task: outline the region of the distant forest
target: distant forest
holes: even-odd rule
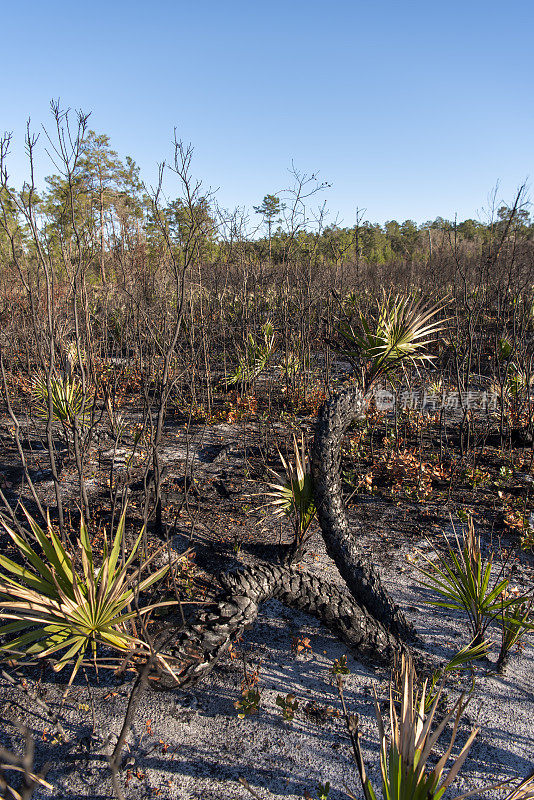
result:
[[[144,187],[137,164],[129,157],[123,159],[111,148],[109,138],[87,129],[87,117],[78,117],[79,128],[72,137],[67,129],[67,118],[56,109],[57,136],[44,142],[57,170],[47,178],[44,191],[30,184],[36,159],[45,158],[41,140],[38,156],[35,140],[29,140],[28,183],[18,192],[9,182],[9,137],[3,140],[0,239],[1,256],[4,269],[12,262],[18,248],[28,258],[37,241],[51,263],[68,274],[75,263],[82,264],[85,277],[103,283],[119,281],[133,270],[147,285],[154,279],[162,261],[170,258],[178,266],[195,264],[204,268],[205,279],[233,263],[262,266],[262,282],[278,268],[289,265],[311,269],[328,264],[334,288],[342,291],[349,285],[405,282],[426,284],[430,271],[435,288],[450,281],[459,261],[490,265],[506,243],[512,247],[515,260],[522,255],[516,250],[533,247],[534,221],[525,202],[525,187],[521,187],[509,205],[494,204],[485,222],[469,219],[460,222],[437,218],[419,225],[410,220],[391,220],[382,225],[366,220],[363,211],[355,210],[355,225],[346,227],[325,223],[322,188],[316,177],[294,172],[291,187],[277,195],[267,194],[254,209],[229,212],[218,207],[215,196],[205,193],[194,175],[193,150],[177,142],[174,163],[160,169],[160,186],[150,192]]]
[[[160,432],[169,402],[210,415],[220,388],[254,396],[258,379],[265,380],[267,362],[280,364],[281,378],[273,374],[266,402],[301,403],[321,385],[321,392],[330,392],[345,328],[375,317],[382,297],[410,297],[413,302],[439,303],[448,330],[433,346],[435,357],[459,392],[469,388],[473,375],[498,375],[503,382],[513,368],[530,377],[534,363],[534,226],[524,185],[507,206],[495,201],[486,221],[437,219],[419,226],[410,220],[375,225],[358,210],[353,227],[325,224],[322,185],[316,176],[294,172],[289,190],[264,196],[253,209],[223,210],[195,176],[193,149],[176,140],[172,162],[160,168],[160,184],[148,191],[132,158],[120,159],[107,138],[88,129],[88,117],[68,115],[55,106],[55,129],[27,139],[28,179],[23,188],[13,189],[9,176],[9,136],[1,144],[0,227],[0,304],[2,380],[5,398],[11,385],[25,388],[36,374],[53,377],[76,369],[82,377],[82,390],[106,397],[118,391],[141,394],[145,408],[157,407]],[[49,156],[55,169],[43,188],[32,184],[36,161]]]

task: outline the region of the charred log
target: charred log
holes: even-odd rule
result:
[[[254,622],[263,602],[274,597],[289,606],[313,615],[336,633],[360,659],[371,663],[389,664],[403,652],[404,646],[376,619],[350,596],[331,583],[297,568],[275,565],[261,565],[253,568],[243,568],[234,573],[225,574],[222,579],[226,592],[213,608],[201,612],[180,631],[175,642],[166,650],[175,665],[176,683],[182,688],[190,687],[209,674],[222,655],[228,651],[232,639]]]
[[[378,620],[394,634],[406,640],[413,640],[416,632],[384,588],[379,574],[369,558],[363,554],[359,539],[364,539],[360,523],[349,523],[342,497],[341,484],[341,446],[344,435],[352,422],[363,415],[365,399],[360,390],[352,389],[339,394],[323,405],[319,413],[312,452],[312,467],[317,511],[319,522],[328,553],[335,563],[356,602],[362,605]]]
[[[344,640],[360,659],[389,665],[407,649],[403,641],[415,639],[414,629],[383,586],[378,572],[368,556],[364,555],[358,541],[362,534],[360,524],[349,524],[341,493],[341,445],[343,437],[352,421],[363,413],[365,399],[360,391],[350,390],[336,396],[323,406],[319,414],[312,453],[312,464],[317,512],[325,544],[351,594],[340,591],[336,585],[289,565],[261,565],[220,576],[225,592],[215,606],[201,612],[175,636],[172,646],[164,648],[172,661],[176,684],[183,688],[191,686],[209,674],[222,655],[228,651],[232,640],[255,621],[262,603],[273,597],[287,605],[315,616]]]

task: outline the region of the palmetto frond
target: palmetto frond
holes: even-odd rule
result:
[[[138,615],[144,615],[156,606],[131,609],[139,593],[147,589],[167,573],[168,564],[142,580],[140,574],[154,556],[137,569],[130,568],[142,537],[142,531],[124,564],[120,563],[125,527],[125,510],[122,515],[110,549],[105,536],[103,558],[100,568],[95,567],[92,548],[87,528],[82,518],[79,535],[81,570],[75,564],[75,557],[63,545],[48,519],[46,532],[25,511],[32,537],[39,548],[41,555],[3,520],[2,524],[26,563],[24,567],[0,554],[0,618],[8,623],[0,627],[0,636],[17,635],[0,646],[2,651],[42,658],[64,651],[53,667],[60,671],[67,662],[76,657],[75,672],[89,644],[94,652],[98,642],[120,650],[127,650],[136,645],[142,647],[143,643],[129,632],[128,622]]]
[[[493,553],[485,560],[481,552],[480,537],[476,536],[471,516],[461,541],[456,536],[456,547],[448,546],[445,557],[436,551],[437,561],[423,556],[427,568],[417,568],[423,577],[421,582],[427,587],[432,589],[439,595],[439,599],[428,601],[433,605],[444,608],[465,611],[468,616],[471,632],[476,641],[480,641],[489,623],[499,615],[502,611],[521,602],[524,598],[511,597],[504,599],[509,582],[507,578],[498,577],[492,580]]]
[[[83,424],[89,415],[93,404],[92,400],[84,396],[82,384],[76,377],[67,377],[61,378],[52,378],[50,382],[50,396],[52,403],[52,414],[53,418],[65,425],[72,428],[77,420]],[[32,390],[36,403],[36,414],[42,418],[48,418],[49,408],[49,392],[45,376],[37,376],[33,379]]]
[[[313,482],[309,460],[306,451],[304,436],[301,436],[300,447],[295,436],[293,440],[294,464],[287,460],[279,452],[279,456],[285,471],[285,478],[280,478],[277,473],[271,470],[272,474],[279,480],[268,485],[272,491],[267,494],[272,498],[268,504],[272,507],[274,516],[294,517],[299,537],[303,537],[308,529],[315,515],[316,510],[314,501]]]
[[[460,752],[446,773],[446,768],[454,745],[461,716],[467,704],[462,695],[433,731],[432,727],[442,692],[442,685],[437,691],[428,714],[425,713],[426,693],[426,681],[420,690],[417,685],[417,676],[412,661],[402,658],[402,683],[400,709],[397,713],[392,687],[390,691],[389,713],[390,721],[390,744],[386,734],[385,723],[375,695],[375,708],[380,741],[380,763],[382,778],[382,795],[385,800],[438,800],[455,779],[467,756],[478,729],[473,729]],[[432,769],[429,765],[436,745],[447,725],[453,719],[453,726],[448,745],[444,753]],[[363,759],[359,751],[358,756],[358,766],[366,800],[376,800],[376,794],[366,774]]]
[[[456,779],[466,759],[479,728],[473,728],[458,755],[450,762],[461,718],[469,701],[463,693],[451,708],[441,719],[438,724],[434,724],[444,684],[439,687],[427,713],[427,681],[420,687],[415,669],[410,659],[402,658],[401,678],[400,707],[398,711],[392,684],[390,691],[389,712],[390,728],[389,743],[384,719],[375,694],[375,709],[380,742],[380,764],[382,779],[382,795],[384,800],[439,800]],[[377,800],[377,795],[367,773],[361,750],[357,719],[353,716],[348,727],[357,733],[353,738],[357,765],[365,800]],[[509,791],[504,800],[534,800],[534,771]],[[506,781],[489,786],[481,787],[457,796],[454,800],[461,800],[510,783]],[[452,728],[448,743],[442,755],[438,758],[434,754],[438,742],[451,722]]]
[[[443,328],[443,322],[435,319],[437,314],[443,309],[443,304],[426,305],[422,300],[417,300],[407,296],[392,296],[384,295],[374,324],[360,314],[357,327],[348,322],[337,327],[345,342],[345,355],[354,360],[363,360],[367,362],[366,388],[379,377],[383,377],[404,362],[416,363],[431,362],[431,356],[422,351],[435,340],[435,336]]]
[[[275,337],[273,324],[268,320],[261,328],[263,342],[256,340],[252,333],[249,333],[247,338],[245,352],[239,356],[239,364],[234,374],[229,377],[227,381],[229,385],[233,385],[241,383],[246,384],[252,383],[261,373],[265,368],[271,356],[274,347]]]

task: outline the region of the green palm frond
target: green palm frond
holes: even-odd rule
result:
[[[443,672],[452,672],[464,669],[471,664],[472,661],[485,657],[488,653],[491,646],[491,640],[487,639],[477,642],[474,640],[460,649],[446,664],[443,668]]]
[[[375,707],[380,743],[380,763],[382,778],[382,793],[384,800],[439,800],[457,776],[467,756],[473,741],[479,729],[474,727],[461,751],[447,771],[447,767],[455,741],[461,716],[467,704],[462,695],[434,729],[432,725],[437,711],[443,686],[438,689],[428,714],[425,713],[426,691],[426,682],[418,689],[416,672],[412,662],[408,659],[403,658],[400,710],[397,710],[392,687],[390,691],[389,713],[390,721],[390,741],[389,746],[384,719],[375,694]],[[357,736],[355,740],[358,752],[357,763],[366,800],[376,800],[376,794],[366,774]],[[436,745],[446,727],[452,720],[453,724],[449,742],[444,753],[432,769],[430,765]]]
[[[272,354],[275,340],[274,328],[271,322],[267,321],[261,328],[263,342],[256,340],[252,333],[249,333],[247,338],[245,352],[239,356],[239,363],[237,368],[233,375],[229,377],[227,381],[229,385],[244,384],[250,384],[258,377],[265,368]]]
[[[62,378],[52,378],[50,382],[50,394],[52,402],[52,412],[53,418],[71,429],[77,420],[84,424],[90,414],[93,403],[91,399],[84,397],[83,387],[80,381],[74,377],[66,377]],[[32,393],[35,399],[37,416],[47,419],[49,412],[49,392],[45,376],[37,376],[33,379],[32,388]]]
[[[270,470],[278,480],[268,485],[272,491],[267,494],[272,498],[269,503],[275,516],[294,518],[298,538],[302,540],[312,522],[316,512],[314,497],[313,482],[309,460],[306,451],[304,436],[301,437],[300,448],[295,435],[293,439],[294,459],[294,464],[287,460],[279,452],[279,456],[285,471],[285,477],[281,478],[276,472]]]
[[[426,714],[429,711],[435,699],[438,688],[445,677],[447,673],[455,672],[472,669],[472,662],[478,659],[485,658],[490,650],[492,643],[490,639],[486,639],[481,641],[474,640],[460,649],[444,666],[433,673],[428,681],[424,709]],[[473,678],[473,687],[474,685],[474,676]]]
[[[501,646],[497,664],[498,670],[503,667],[512,648],[534,630],[534,615],[532,609],[534,601],[532,597],[528,598],[519,597],[516,601],[507,607],[502,607],[501,612],[498,618],[500,623],[501,631]]]
[[[493,552],[485,561],[481,553],[480,538],[475,535],[473,521],[470,517],[461,542],[456,536],[456,547],[448,546],[445,556],[436,551],[437,557],[436,561],[424,555],[422,556],[427,565],[425,569],[416,567],[423,577],[421,584],[434,590],[441,598],[427,601],[437,607],[465,611],[468,617],[471,632],[476,641],[480,641],[488,625],[505,609],[518,603],[518,598],[512,597],[504,599],[509,582],[507,578],[498,577],[492,581]]]
[[[137,569],[129,570],[143,535],[142,530],[125,563],[119,563],[125,531],[126,508],[121,517],[110,550],[104,533],[104,557],[100,568],[95,567],[92,547],[86,525],[82,518],[79,536],[81,569],[75,565],[76,558],[63,546],[48,517],[46,532],[26,513],[33,540],[39,546],[42,556],[3,520],[2,525],[25,561],[25,567],[0,554],[0,619],[6,622],[0,629],[0,636],[17,635],[0,645],[0,651],[38,658],[48,657],[63,650],[53,667],[57,672],[75,657],[75,673],[89,645],[94,655],[98,642],[124,652],[136,646],[145,647],[144,643],[129,632],[129,622],[135,617],[146,614],[157,606],[134,608],[137,596],[163,577],[170,568],[167,564],[142,580],[140,573],[153,560],[153,556]]]
[[[338,330],[345,342],[344,354],[353,361],[367,361],[366,389],[379,377],[383,377],[403,363],[409,362],[414,365],[432,361],[432,357],[423,351],[435,340],[436,335],[443,327],[444,321],[436,321],[436,315],[443,310],[443,304],[426,305],[422,300],[417,300],[408,296],[392,296],[384,295],[374,324],[360,314],[357,327],[349,322],[339,325]]]

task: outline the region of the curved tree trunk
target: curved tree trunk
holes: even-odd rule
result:
[[[318,518],[327,550],[356,601],[364,606],[384,625],[395,634],[406,640],[414,640],[416,636],[413,627],[383,587],[379,574],[368,557],[364,556],[356,538],[361,534],[361,526],[357,523],[350,526],[343,503],[341,487],[341,446],[343,437],[352,421],[363,415],[365,399],[360,390],[352,389],[336,395],[320,409],[316,428],[311,461]]]
[[[172,645],[162,648],[171,658],[176,684],[184,688],[193,685],[209,673],[223,654],[228,651],[232,639],[255,621],[261,604],[271,598],[315,616],[338,634],[361,658],[384,664],[390,663],[407,649],[402,641],[416,638],[414,630],[382,585],[380,577],[369,558],[363,556],[348,521],[342,500],[340,470],[340,451],[343,436],[351,422],[363,413],[364,399],[360,391],[350,390],[336,396],[323,405],[319,413],[312,454],[312,464],[318,517],[328,553],[336,564],[351,593],[342,592],[333,584],[307,572],[287,565],[261,565],[220,576],[226,593],[214,606],[199,613],[179,631]]]
[[[340,591],[337,586],[297,568],[277,565],[260,565],[224,575],[222,579],[227,593],[213,608],[201,612],[179,632],[176,640],[166,651],[178,665],[174,667],[176,684],[183,688],[191,686],[209,674],[222,655],[228,651],[232,639],[255,621],[262,603],[273,597],[287,605],[315,616],[342,638],[361,659],[374,663],[389,664],[404,651],[402,644],[377,620],[348,594]]]

